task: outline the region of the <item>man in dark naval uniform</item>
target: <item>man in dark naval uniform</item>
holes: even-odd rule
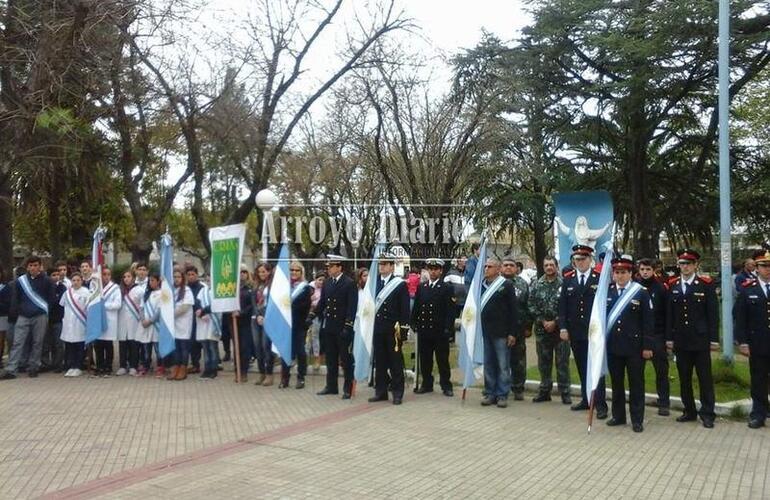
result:
[[[692,385],[692,373],[694,368],[699,381],[701,406],[699,414],[704,427],[713,429],[715,417],[714,407],[715,403],[714,387],[711,370],[711,357],[710,350],[718,350],[718,301],[713,282],[709,277],[696,275],[700,254],[692,249],[685,249],[677,252],[680,276],[669,281],[669,298],[668,302],[666,334],[667,347],[675,352],[677,367],[680,378],[680,391],[685,413],[677,418],[678,422],[696,421],[697,417]]]
[[[574,245],[572,249],[572,260],[574,268],[565,273],[559,300],[559,315],[560,339],[569,341],[573,352],[581,383],[581,401],[570,408],[574,411],[585,410],[589,408],[588,396],[586,392],[586,374],[588,355],[588,329],[592,307],[599,279],[599,273],[591,267],[593,248],[583,245]],[[602,419],[607,417],[608,410],[606,400],[605,378],[601,377],[594,394],[595,399],[594,406],[597,411],[597,418]]]
[[[402,344],[408,337],[410,309],[410,297],[405,281],[393,275],[396,256],[388,252],[383,252],[378,259],[379,275],[368,279],[377,279],[375,306],[375,316],[373,338],[373,352],[375,360],[375,394],[368,402],[388,401],[389,382],[393,397],[393,405],[402,404],[404,389],[404,364],[402,352]]]
[[[734,311],[734,330],[741,354],[749,357],[751,385],[752,408],[748,426],[753,429],[764,427],[768,412],[768,377],[770,373],[770,250],[763,250],[754,254],[754,258],[757,268],[757,278],[744,280],[741,284]]]
[[[426,259],[426,265],[429,275],[429,280],[418,287],[414,302],[411,319],[411,325],[418,336],[418,355],[422,384],[413,391],[419,394],[433,392],[433,362],[434,352],[439,372],[439,381],[443,394],[449,397],[453,396],[449,358],[449,342],[453,326],[455,309],[453,291],[450,284],[443,282],[442,275],[444,261],[440,259]]]
[[[626,420],[624,379],[627,373],[629,383],[629,407],[633,432],[642,432],[644,415],[644,359],[652,359],[652,337],[654,326],[654,318],[650,295],[642,285],[631,281],[634,265],[631,256],[624,255],[612,260],[613,281],[607,295],[607,343],[608,367],[612,383],[612,418],[607,421],[608,426],[625,425]]]
[[[339,364],[342,363],[344,375],[343,399],[350,399],[351,395],[353,379],[353,358],[352,354],[353,328],[358,299],[357,288],[352,278],[343,274],[342,262],[344,258],[337,255],[328,255],[327,267],[329,277],[324,283],[316,312],[317,316],[321,318],[321,330],[320,334],[324,340],[327,372],[325,388],[316,394],[321,395],[338,394],[338,374]]]

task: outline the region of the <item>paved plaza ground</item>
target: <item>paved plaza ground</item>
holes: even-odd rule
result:
[[[749,430],[743,422],[720,420],[712,431],[693,423],[681,424],[648,408],[644,434],[634,434],[629,427],[608,428],[600,421],[591,435],[587,435],[585,418],[556,401],[550,403],[512,402],[508,409],[481,408],[479,390],[471,390],[467,403],[435,393],[418,397],[411,394],[400,408],[388,403],[367,404],[372,389],[366,387],[351,401],[314,395],[323,385],[323,376],[310,376],[305,390],[256,387],[251,383],[236,385],[229,374],[210,382],[192,378],[182,382],[124,377],[67,379],[50,373],[33,380],[26,377],[0,383],[0,498],[272,498],[742,498],[767,498],[770,492],[770,429]]]

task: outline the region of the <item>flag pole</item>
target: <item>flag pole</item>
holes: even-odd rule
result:
[[[236,383],[241,383],[241,366],[240,361],[239,338],[238,339],[239,334],[237,322],[237,317],[231,314],[232,323],[231,328],[234,347],[234,361],[236,372],[235,379]]]
[[[595,399],[595,391],[592,391],[590,401],[588,413],[588,434],[590,435],[592,427],[593,415],[594,411]]]

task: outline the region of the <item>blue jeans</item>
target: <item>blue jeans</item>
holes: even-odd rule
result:
[[[218,348],[219,342],[216,340],[208,340],[200,342],[202,346],[204,355],[204,372],[216,373],[219,362],[219,355]]]
[[[263,327],[256,324],[253,320],[251,323],[253,331],[253,335],[255,354],[258,363],[259,373],[264,374],[273,374],[274,355],[272,351],[272,344]]]
[[[511,387],[510,356],[506,338],[494,338],[484,335],[484,386],[487,397],[500,400],[506,400]]]
[[[179,365],[186,366],[188,362],[192,340],[188,339],[175,339],[174,364]]]

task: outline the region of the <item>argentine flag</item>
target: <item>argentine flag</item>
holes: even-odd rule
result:
[[[487,248],[486,239],[483,235],[478,260],[462,313],[459,343],[459,355],[458,362],[463,372],[463,389],[467,389],[481,374],[484,359],[483,344],[483,334],[481,320],[481,286],[484,279],[484,267],[487,257]]]
[[[266,335],[270,338],[274,349],[286,364],[290,364],[292,360],[292,320],[291,297],[291,285],[289,275],[289,253],[288,244],[284,243],[281,249],[278,263],[274,270],[274,274],[270,286],[264,321],[264,328]]]
[[[92,255],[92,276],[89,299],[87,307],[86,334],[86,343],[90,343],[98,339],[107,328],[106,312],[102,298],[102,280],[101,275],[104,262],[102,247],[104,238],[106,234],[106,229],[100,225],[95,231],[93,236]]]
[[[366,381],[370,376],[371,360],[373,345],[373,336],[375,313],[376,290],[379,274],[378,261],[384,245],[380,244],[375,247],[374,256],[369,269],[369,277],[365,288],[359,297],[354,324],[354,330],[353,353],[355,362],[354,377],[358,382]]]
[[[172,353],[175,349],[174,322],[174,312],[173,259],[173,243],[170,235],[166,233],[161,236],[160,252],[161,258],[160,272],[161,270],[161,293],[159,305],[159,317],[158,321],[159,343],[159,352],[161,357],[165,357]]]
[[[586,374],[586,393],[590,402],[602,376],[607,373],[606,339],[607,329],[607,297],[612,267],[611,263],[613,254],[612,247],[608,245],[602,267],[597,289],[592,307],[588,331],[588,356]]]

